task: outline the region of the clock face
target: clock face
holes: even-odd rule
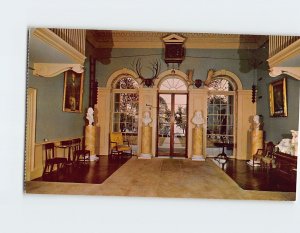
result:
[[[169,59],[176,58],[176,60],[181,59],[183,59],[183,49],[182,44],[166,44],[166,48],[165,55],[166,59]]]

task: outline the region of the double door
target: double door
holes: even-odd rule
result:
[[[158,106],[157,127],[157,145],[156,156],[182,157],[187,157],[187,120],[188,106],[187,104],[188,98],[187,94],[171,93],[161,94],[161,92],[158,96]]]

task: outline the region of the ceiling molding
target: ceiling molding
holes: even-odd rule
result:
[[[38,28],[34,30],[33,35],[37,37],[43,41],[56,49],[60,52],[66,55],[71,58],[74,62],[81,64],[83,64],[86,58],[85,56],[65,41],[53,32],[50,30],[46,28]]]
[[[84,72],[84,68],[82,65],[78,64],[72,64],[52,63],[34,63],[33,70],[33,75],[37,76],[38,77],[47,77],[47,78],[51,77],[55,77],[60,74],[66,71],[71,70],[77,73],[82,73]]]
[[[87,30],[87,40],[96,48],[163,48],[164,44],[162,39],[168,36],[173,33],[159,32],[145,32],[123,31],[109,31]],[[225,34],[205,33],[175,33],[186,39],[185,44],[186,49],[187,48],[220,49],[257,49],[261,44],[262,36],[248,35]]]
[[[298,80],[300,80],[300,67],[274,67],[270,69],[269,75],[272,77],[276,77],[282,74],[286,74]]]

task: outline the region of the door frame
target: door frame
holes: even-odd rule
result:
[[[184,158],[188,158],[188,134],[189,126],[188,122],[189,116],[189,93],[186,91],[161,91],[157,93],[157,110],[156,115],[157,119],[156,126],[156,146],[155,157],[158,157],[158,145],[159,137],[158,133],[159,129],[159,95],[162,94],[171,94],[171,105],[172,103],[171,110],[171,114],[174,115],[174,106],[175,96],[178,95],[186,95],[187,99],[186,100],[186,128],[185,132],[186,136],[185,145],[185,155],[181,156],[182,155],[172,155],[171,151],[172,152],[174,152],[174,132],[174,127],[171,127],[172,132],[173,131],[170,135],[170,142],[173,142],[173,143],[170,143],[170,151],[169,155],[165,155],[165,156],[173,158],[173,157]]]

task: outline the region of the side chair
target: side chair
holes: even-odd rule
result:
[[[48,143],[44,145],[45,151],[45,165],[42,176],[45,177],[45,175],[53,173],[54,165],[56,165],[57,169],[57,178],[59,177],[59,173],[62,168],[64,168],[65,164],[67,163],[67,159],[65,158],[59,157],[55,157],[55,148],[54,143]]]

